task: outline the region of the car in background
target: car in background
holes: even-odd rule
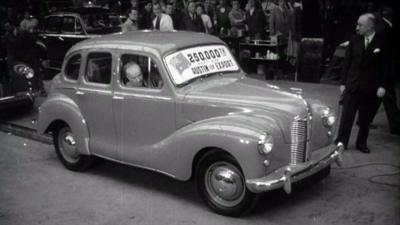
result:
[[[28,65],[24,63],[20,62],[15,62],[8,66],[11,67],[11,73],[9,77],[0,81],[0,112],[4,113],[12,109],[19,109],[23,108],[29,110],[33,106],[36,96],[39,95],[38,87],[36,86],[34,70]]]
[[[68,169],[75,171],[85,170],[91,165],[95,156],[161,173],[178,180],[195,179],[199,194],[211,209],[223,215],[238,216],[252,209],[261,193],[282,187],[289,194],[293,183],[312,176],[329,174],[331,164],[335,162],[339,164],[343,145],[333,143],[336,116],[332,109],[316,99],[304,99],[301,95],[283,91],[278,87],[246,76],[224,42],[217,37],[202,33],[186,32],[135,31],[119,35],[109,35],[80,42],[68,51],[61,71],[52,81],[48,97],[40,107],[37,127],[39,134],[52,133],[56,152],[62,164]]]
[[[69,48],[78,42],[89,38],[98,37],[105,34],[117,33],[121,31],[121,23],[120,16],[112,13],[107,9],[99,7],[83,7],[79,8],[74,8],[64,9],[61,11],[55,12],[45,17],[39,36],[47,52],[47,56],[48,60],[44,61],[43,65],[45,69],[58,70],[60,69],[64,57]]]

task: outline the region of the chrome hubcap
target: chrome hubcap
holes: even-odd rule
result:
[[[65,160],[70,163],[76,163],[79,159],[80,155],[76,147],[76,142],[71,131],[68,129],[63,129],[60,133],[58,137],[58,141],[60,146],[60,152]]]
[[[233,165],[229,163],[225,162],[218,162],[211,165],[207,170],[205,179],[206,189],[212,200],[221,205],[227,207],[231,207],[237,205],[244,198],[245,190],[244,179],[240,171]]]

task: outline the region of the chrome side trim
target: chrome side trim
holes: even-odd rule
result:
[[[175,179],[176,179],[176,176],[172,174],[159,170],[149,167],[137,165],[137,164],[130,163],[123,161],[108,157],[100,155],[100,154],[95,153],[91,154],[94,155],[98,157],[102,158],[115,162],[120,163],[126,165],[135,167],[152,171],[166,175]]]

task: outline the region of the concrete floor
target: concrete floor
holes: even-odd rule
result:
[[[0,225],[46,224],[51,225],[102,224],[107,225],[122,224],[170,225],[251,224],[289,225],[293,224],[322,225],[393,225],[400,224],[400,193],[399,186],[395,187],[370,182],[372,176],[400,171],[387,164],[400,165],[400,137],[389,134],[385,114],[381,108],[374,122],[379,128],[370,132],[369,145],[372,150],[372,154],[364,154],[354,149],[354,145],[350,145],[348,150],[344,152],[345,169],[334,166],[330,176],[320,182],[297,185],[291,195],[286,195],[282,190],[274,191],[263,195],[255,211],[246,217],[240,218],[223,217],[212,212],[206,207],[197,195],[193,182],[179,182],[163,175],[106,161],[98,163],[96,166],[84,173],[77,173],[66,170],[57,159],[53,146],[16,136],[10,133],[0,132]],[[305,95],[314,95],[320,93],[330,105],[337,101],[337,87],[306,84],[299,84],[309,90]],[[371,181],[400,184],[400,175],[375,178]],[[23,117],[14,121],[29,121],[33,118]],[[352,144],[357,130],[355,125],[353,132]],[[287,87],[293,83],[286,83]]]
[[[318,183],[298,185],[290,196],[279,190],[263,195],[257,209],[246,217],[237,219],[220,216],[210,211],[197,196],[193,182],[179,182],[165,176],[147,171],[110,162],[102,162],[83,174],[65,170],[58,160],[52,146],[0,132],[1,149],[0,154],[0,224],[5,225],[47,224],[51,225],[60,224],[66,225],[87,224],[161,224],[165,225],[180,224],[318,224],[362,225],[369,224],[379,225],[390,224],[400,224],[399,211],[399,188],[371,183],[367,179],[374,175],[395,172],[395,169],[388,166],[378,165],[367,166],[356,169],[333,169],[330,176]],[[400,141],[392,135],[380,135],[372,144],[374,151],[368,155],[351,149],[344,153],[345,167],[351,167],[362,164],[380,162],[398,164],[400,156],[398,148]],[[376,179],[383,182],[398,183],[398,176]],[[377,137],[376,133],[372,131],[372,136]]]

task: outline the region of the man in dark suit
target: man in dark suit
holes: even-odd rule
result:
[[[145,3],[144,9],[141,14],[140,17],[139,25],[139,29],[152,29],[153,27],[153,23],[152,23],[154,15],[153,16],[152,7],[152,2],[149,0]]]
[[[249,8],[246,13],[246,23],[248,27],[248,33],[251,39],[264,39],[265,33],[266,24],[266,20],[264,12],[256,6],[255,0],[248,0],[248,6]]]
[[[186,14],[185,12],[181,20],[180,26],[179,26],[181,30],[184,30],[198,32],[205,32],[205,30],[201,17],[196,15],[195,8],[196,4],[194,1],[190,1],[188,4]]]
[[[396,96],[396,87],[399,92],[400,82],[400,75],[395,73],[396,62],[396,57],[394,49],[399,49],[396,46],[397,42],[395,42],[393,27],[392,22],[393,10],[388,7],[384,7],[382,13],[382,17],[378,20],[376,28],[376,32],[381,34],[385,37],[387,45],[391,47],[388,50],[389,54],[390,66],[390,70],[388,76],[388,84],[385,95],[382,100],[385,110],[389,124],[390,132],[394,134],[400,134],[400,106],[396,105],[396,101],[399,101]],[[375,109],[378,110],[379,106]]]
[[[387,51],[385,39],[381,34],[375,32],[375,25],[376,19],[373,14],[368,13],[360,16],[356,27],[357,35],[352,37],[347,48],[342,73],[342,79],[340,89],[343,95],[343,107],[338,135],[335,143],[342,142],[347,149],[347,147],[355,115],[358,111],[359,121],[359,130],[356,142],[356,148],[365,153],[369,153],[370,149],[367,146],[367,139],[369,132],[369,126],[376,112],[376,107],[381,103],[381,98],[385,95],[387,83],[388,69],[388,64]]]

